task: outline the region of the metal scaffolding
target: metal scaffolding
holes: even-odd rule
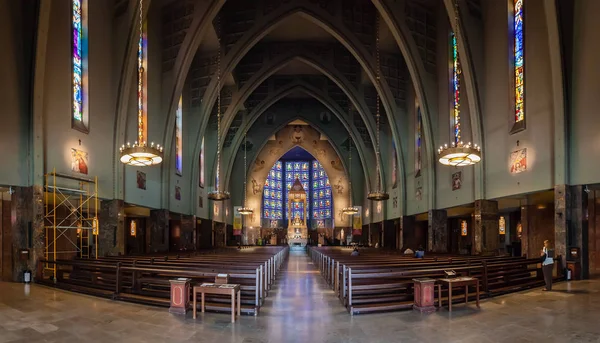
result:
[[[45,174],[45,213],[44,217],[45,237],[45,258],[50,261],[77,256],[81,258],[98,258],[98,235],[99,231],[98,212],[98,186],[97,177],[89,178],[59,173],[54,169],[51,173]],[[47,263],[43,271],[52,272],[56,280],[56,265]]]

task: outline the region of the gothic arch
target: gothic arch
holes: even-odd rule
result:
[[[281,88],[277,93],[272,94],[260,104],[251,112],[236,136],[231,147],[231,152],[223,163],[225,172],[224,184],[228,188],[235,157],[235,151],[237,151],[243,142],[243,133],[249,130],[257,119],[274,104],[288,95],[298,91],[302,92],[316,99],[335,115],[350,133],[351,139],[355,142],[355,146],[363,167],[369,165],[368,161],[372,162],[374,158],[373,154],[366,151],[363,141],[352,123],[345,121],[348,119],[343,116],[343,110],[331,99],[319,94],[319,90],[303,82],[293,82]],[[365,179],[365,186],[369,189],[371,181],[369,168],[363,168]],[[299,117],[296,119],[301,119],[308,122],[307,118]],[[318,124],[310,124],[318,128]],[[278,128],[275,132],[282,128]]]
[[[436,176],[435,178],[436,164],[435,145],[433,137],[433,125],[431,114],[437,113],[437,108],[435,100],[435,84],[433,80],[428,80],[423,62],[418,53],[418,49],[402,16],[404,12],[403,8],[392,8],[400,4],[390,4],[390,0],[371,0],[379,12],[383,20],[392,34],[405,60],[421,109],[423,121],[423,128],[425,140],[425,153],[429,165],[427,171],[428,207],[432,209],[436,208],[436,199],[435,190]],[[404,205],[407,199],[403,198],[402,202]],[[399,160],[399,164],[402,164],[402,160]],[[404,173],[400,174],[405,177]]]
[[[236,42],[228,52],[223,63],[222,75],[228,75],[249,50],[253,46],[288,17],[294,14],[301,14],[330,34],[346,47],[357,60],[381,96],[381,100],[386,113],[393,139],[401,146],[401,142],[398,135],[396,121],[394,116],[397,111],[389,87],[385,78],[381,78],[380,82],[376,82],[375,61],[364,45],[360,43],[353,33],[344,28],[337,27],[334,20],[327,20],[325,12],[317,13],[314,8],[309,8],[303,4],[284,5],[261,18],[259,23],[244,33],[243,37]],[[204,95],[200,111],[203,114],[210,113],[210,110],[216,99],[217,92],[216,77],[212,77],[207,89],[210,90]],[[401,147],[397,151],[401,177],[401,187],[405,188],[404,165],[404,160]],[[198,132],[198,137],[202,136],[208,122],[208,115],[204,115],[202,119],[202,123]],[[197,139],[193,156],[198,156],[200,149],[201,139]],[[198,163],[193,162],[192,175],[197,174]],[[382,188],[385,188],[385,178],[381,178]]]
[[[332,185],[333,208],[332,213],[335,219],[335,226],[349,226],[347,216],[341,215],[341,209],[348,205],[348,181],[345,167],[333,168],[331,161],[338,160],[343,163],[338,153],[328,141],[321,141],[319,131],[309,126],[294,126],[286,125],[275,133],[276,139],[265,142],[255,158],[263,162],[264,167],[257,170],[251,169],[248,174],[246,191],[248,195],[247,205],[255,209],[260,209],[262,205],[262,188],[271,166],[277,161],[288,151],[297,146],[302,148],[311,154],[323,167],[329,178]],[[255,211],[254,215],[250,216],[248,226],[260,227],[261,211]]]

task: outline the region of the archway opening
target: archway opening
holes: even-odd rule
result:
[[[287,239],[309,239],[309,231],[319,229],[334,228],[333,196],[331,182],[324,168],[315,157],[301,147],[296,146],[283,155],[280,159],[276,161],[270,170],[265,182],[263,189],[261,215],[261,224],[262,228],[287,229]],[[305,200],[300,196],[301,192],[305,192]]]

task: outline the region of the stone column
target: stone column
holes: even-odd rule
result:
[[[553,245],[556,256],[561,256],[562,259],[559,271],[566,267],[566,261],[567,249],[571,247],[580,247],[581,256],[588,256],[588,248],[587,244],[583,244],[584,209],[587,209],[587,194],[584,193],[582,186],[556,185],[554,191],[554,202],[555,206],[554,213],[555,216],[554,221],[554,240]],[[583,258],[582,261],[581,270],[587,270],[587,259]]]
[[[446,210],[429,210],[428,215],[428,245],[427,249],[432,252],[447,252],[448,237],[447,218],[447,214]]]
[[[99,257],[108,256],[116,256],[120,254],[125,254],[125,243],[124,220],[124,200],[115,199],[115,200],[102,200],[98,218],[100,229],[99,227],[98,242],[98,253]]]
[[[497,201],[493,201],[481,199],[475,201],[473,234],[474,240],[473,248],[475,254],[480,254],[487,251],[495,251],[498,247],[499,236],[498,207]]]
[[[39,259],[44,257],[44,219],[43,190],[42,186],[34,186],[30,187],[12,187],[14,192],[11,196],[11,215],[12,267],[12,280],[20,283],[23,279],[23,271],[28,269],[35,273]],[[26,260],[22,257],[21,250],[29,249],[29,256]]]
[[[147,226],[147,233],[150,237],[148,241],[149,243],[148,253],[163,252],[169,252],[169,210],[161,209],[158,210],[151,210],[150,215],[149,222]]]

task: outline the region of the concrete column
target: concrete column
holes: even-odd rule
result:
[[[474,238],[474,253],[477,254],[488,251],[495,251],[498,247],[499,238],[498,205],[497,201],[484,200],[475,200],[473,236]]]
[[[12,187],[14,192],[11,196],[11,237],[12,257],[12,280],[20,283],[23,279],[23,271],[27,269],[31,270],[35,273],[39,259],[44,257],[44,221],[43,190],[42,186],[34,186],[30,187]],[[21,250],[29,249],[29,257],[24,259]]]
[[[150,237],[149,242],[149,247],[148,252],[152,253],[157,252],[169,252],[169,211],[165,209],[160,209],[158,210],[151,210],[150,215],[149,222],[147,226],[147,234],[149,233]]]
[[[434,252],[447,252],[448,238],[447,218],[447,214],[446,210],[429,210],[428,215],[428,245],[427,250]]]
[[[587,218],[584,223],[584,209],[587,210],[587,195],[583,190],[583,186],[556,185],[554,192],[554,203],[555,207],[554,212],[554,240],[553,244],[556,256],[561,256],[562,260],[561,268],[566,267],[566,263],[567,249],[571,247],[579,247],[581,250],[581,256],[588,256],[588,245],[583,243],[583,227],[587,222]],[[588,269],[587,259],[583,258],[581,269],[583,271]]]
[[[116,200],[105,200],[101,201],[101,206],[99,212],[99,216],[98,220],[100,225],[98,240],[98,254],[100,257],[107,256],[116,256],[120,254],[125,254],[124,209],[124,200],[114,199]]]

